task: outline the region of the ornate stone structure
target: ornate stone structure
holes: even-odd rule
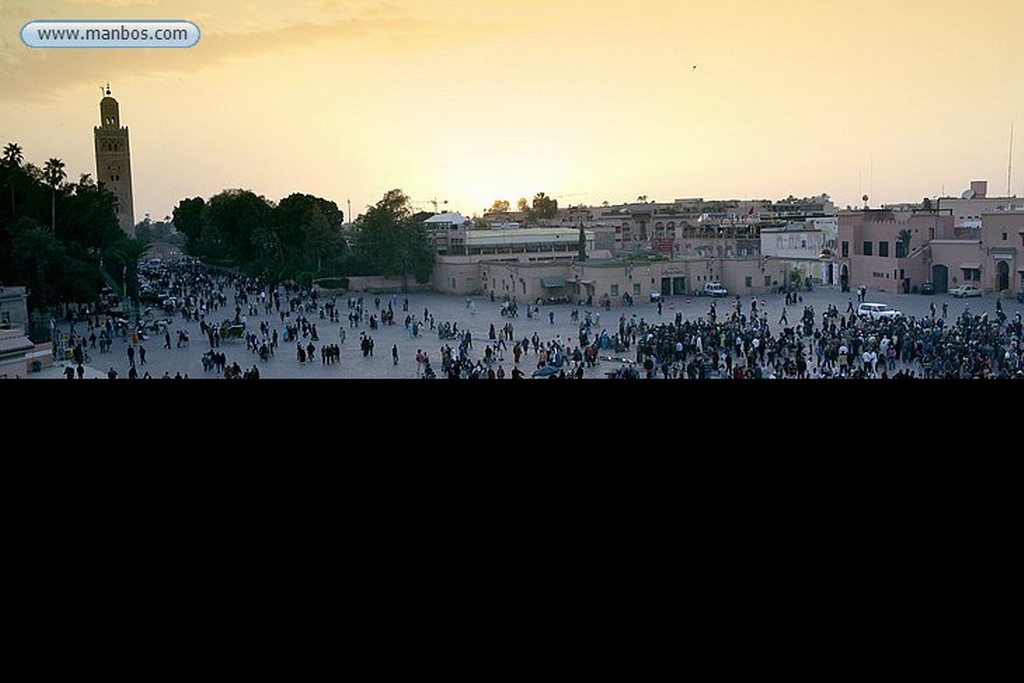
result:
[[[111,96],[108,84],[100,104],[100,126],[94,128],[97,183],[115,195],[118,202],[117,217],[121,227],[128,235],[134,235],[135,224],[134,215],[128,127],[120,126],[119,103]]]

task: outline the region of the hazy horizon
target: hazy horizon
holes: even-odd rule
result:
[[[99,122],[100,89],[109,82],[131,140],[135,221],[163,219],[183,199],[240,187],[277,201],[294,192],[317,194],[358,215],[394,187],[404,191],[419,209],[445,208],[468,215],[481,214],[496,198],[515,203],[540,191],[559,199],[560,206],[698,197],[709,199],[777,199],[828,194],[838,207],[900,203],[960,194],[974,180],[988,180],[988,196],[1024,195],[1024,50],[1021,46],[1024,6],[1019,0],[860,2],[821,0],[638,0],[629,4],[604,0],[299,0],[289,3],[235,0],[18,0],[0,3],[0,144],[19,143],[26,162],[41,166],[52,156],[64,160],[69,182],[95,172],[92,130]],[[182,49],[31,49],[18,36],[29,21],[48,19],[191,20],[203,31],[197,46]]]

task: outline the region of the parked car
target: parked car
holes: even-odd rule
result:
[[[933,283],[929,282],[926,282],[921,285],[920,292],[923,295],[932,295],[935,293],[935,289]]]
[[[888,318],[893,318],[902,316],[901,312],[883,303],[860,303],[857,310],[858,316],[865,316],[873,320]]]
[[[979,297],[983,295],[983,290],[975,285],[964,284],[950,290],[950,294],[956,298]]]
[[[704,284],[704,294],[709,296],[718,297],[724,297],[728,296],[728,290],[719,282],[709,282]]]
[[[660,292],[656,291],[651,291],[649,294],[649,299],[651,303],[655,303],[661,300],[662,296]]]

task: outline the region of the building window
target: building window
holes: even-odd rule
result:
[[[634,283],[633,286],[633,295],[636,296],[640,296],[642,292],[641,291],[641,285],[638,283]]]
[[[878,249],[878,257],[888,257],[889,253],[889,243],[884,241],[879,242]]]
[[[745,279],[745,287],[748,288],[748,289],[752,287],[752,277],[750,276],[746,276]]]
[[[613,296],[618,296],[619,291],[618,290],[618,286],[617,284],[613,284],[611,285],[610,286],[610,295]]]
[[[966,268],[962,269],[963,274],[963,280],[967,282],[980,282],[981,278],[980,269],[971,269]]]
[[[844,259],[849,257],[849,242],[844,240],[841,244],[841,255]]]
[[[1003,241],[1007,241],[1008,236],[1007,232],[1003,232],[1002,235],[1002,239]]]
[[[872,246],[872,241],[863,241],[863,250],[862,252],[864,256],[871,256],[873,251]]]
[[[771,285],[771,276],[769,275],[765,275],[763,279],[763,286],[766,287],[770,287]]]

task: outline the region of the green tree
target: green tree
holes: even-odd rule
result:
[[[557,199],[549,197],[543,192],[539,192],[533,197],[532,212],[535,218],[546,219],[554,218],[558,210],[558,204]]]
[[[11,142],[5,146],[3,154],[3,164],[10,169],[20,169],[23,159],[23,155],[22,148],[17,143]],[[11,200],[11,215],[15,216],[15,189],[14,182],[11,182],[10,188]]]
[[[210,198],[203,211],[202,238],[200,244],[200,256],[233,264],[249,264],[260,259],[261,251],[257,238],[269,224],[272,207],[264,197],[247,190],[233,189],[223,191]]]
[[[34,308],[44,308],[57,297],[52,295],[56,288],[48,278],[48,272],[56,274],[58,265],[63,251],[62,246],[53,233],[30,219],[23,219],[17,226],[13,241],[13,252],[16,260],[24,264],[24,281],[28,284],[30,293],[30,304]]]
[[[495,213],[499,214],[504,213],[508,213],[510,210],[510,204],[508,200],[503,200],[499,199],[494,201],[492,205],[488,211],[488,213]]]
[[[16,142],[10,142],[4,147],[3,156],[3,161],[4,163],[13,167],[20,167],[23,160],[23,150]]]
[[[88,302],[94,300],[103,281],[100,264],[109,265],[106,254],[127,237],[121,230],[116,219],[116,198],[109,192],[99,187],[89,174],[81,174],[77,182],[67,184],[64,163],[58,158],[51,158],[42,169],[30,163],[21,164],[20,148],[12,144],[5,148],[0,170],[0,188],[4,197],[12,189],[18,196],[18,216],[4,206],[0,211],[0,281],[24,283],[29,289],[29,311],[62,301]],[[63,218],[60,223],[55,222],[58,204]]]
[[[424,223],[413,220],[409,198],[400,190],[396,189],[388,192],[356,222],[356,247],[361,261],[370,272],[388,277],[400,277],[404,280],[412,275],[417,281],[424,282],[429,279],[435,261],[434,252],[428,241]]]
[[[62,184],[67,177],[64,162],[58,158],[50,158],[46,163],[44,169],[44,175],[46,183],[50,186],[52,193],[51,216],[51,231],[56,233],[56,224],[55,220],[56,208],[56,196],[57,190]]]
[[[909,254],[910,248],[910,243],[913,235],[909,229],[902,229],[897,233],[896,252],[896,258],[904,258]]]
[[[343,235],[344,219],[343,214],[335,202],[308,194],[294,193],[280,201],[273,211],[272,222],[274,226],[274,235],[269,237],[269,241],[273,244],[279,261],[307,269],[314,268],[318,271],[322,270],[325,259],[334,262],[342,257],[346,247]]]
[[[113,279],[130,300],[138,302],[138,262],[147,252],[152,244],[147,240],[142,240],[122,233],[123,237],[119,241],[108,248],[104,256],[105,261]]]
[[[65,245],[75,244],[87,252],[90,248],[103,249],[120,240],[124,234],[117,220],[117,199],[114,194],[95,183],[89,174],[82,174],[78,183],[73,183],[66,188],[66,192],[60,199],[63,218],[57,235]]]
[[[185,252],[192,255],[198,255],[198,246],[202,236],[203,220],[203,213],[206,203],[202,197],[197,197],[190,199],[182,199],[173,210],[172,218],[175,229],[184,235],[186,239]]]

